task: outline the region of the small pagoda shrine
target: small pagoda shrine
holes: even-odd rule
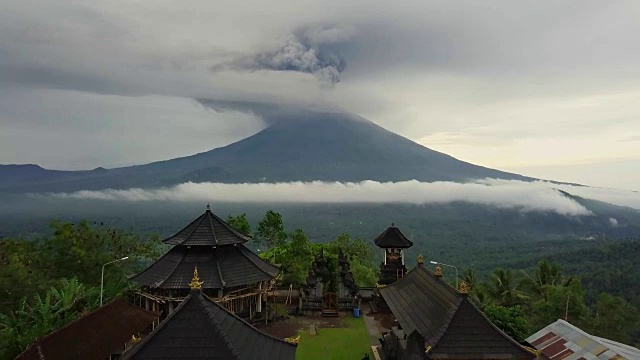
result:
[[[251,238],[238,232],[211,211],[208,204],[206,211],[179,232],[162,242],[174,246],[163,256],[144,270],[130,279],[143,287],[137,292],[139,304],[148,310],[163,312],[163,318],[170,314],[190,293],[189,281],[196,265],[204,282],[203,295],[220,304],[232,312],[248,320],[254,319],[256,314],[261,315],[267,292],[275,284],[275,278],[279,273],[279,269],[260,258],[244,245]]]
[[[375,245],[383,250],[383,260],[380,267],[379,285],[387,285],[392,283],[403,277],[407,273],[407,269],[405,265],[405,257],[404,250],[410,248],[414,244],[393,224],[374,240]]]

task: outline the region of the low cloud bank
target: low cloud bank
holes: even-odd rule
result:
[[[324,182],[319,181],[307,182],[238,184],[208,183],[185,183],[167,188],[89,191],[51,194],[55,197],[93,200],[138,201],[165,200],[176,201],[247,202],[331,203],[393,203],[426,204],[457,202],[465,202],[504,208],[513,208],[528,212],[553,212],[567,216],[587,216],[592,215],[591,211],[553,187],[553,184],[542,182],[501,181],[488,179],[472,183],[434,182],[430,183],[417,181],[387,182],[365,181],[356,183]]]

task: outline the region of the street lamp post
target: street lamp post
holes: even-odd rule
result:
[[[432,264],[439,265],[441,265],[454,268],[456,272],[456,289],[458,289],[458,271],[457,267],[453,266],[454,265],[445,264],[440,262],[434,261],[433,260],[429,262]]]
[[[105,266],[113,263],[125,260],[129,258],[130,257],[126,256],[125,257],[106,263],[102,266],[101,280],[100,297],[100,306],[102,306],[103,302],[103,292],[104,276],[104,272]]]

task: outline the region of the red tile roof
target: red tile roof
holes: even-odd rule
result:
[[[147,330],[158,318],[160,314],[147,311],[121,299],[116,299],[70,323],[50,334],[37,340],[21,354],[15,360],[94,359],[98,360],[106,359],[112,354],[121,352],[126,342],[136,335]]]

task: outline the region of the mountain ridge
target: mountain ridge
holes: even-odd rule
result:
[[[366,180],[383,181],[417,180],[422,181],[453,181],[462,182],[484,178],[531,181],[535,179],[516,174],[475,165],[428,148],[383,128],[369,121],[349,114],[310,112],[297,113],[295,119],[283,119],[253,135],[228,145],[189,156],[118,168],[74,171],[45,169],[37,165],[0,165],[0,192],[63,192],[83,190],[115,189],[168,186],[186,182],[223,182],[227,183],[256,182],[323,181],[357,182]]]

